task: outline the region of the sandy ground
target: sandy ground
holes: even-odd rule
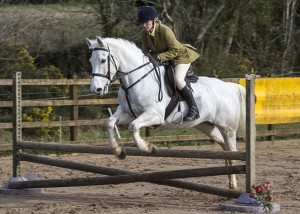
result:
[[[97,186],[81,187],[75,187],[44,189],[44,193],[32,195],[20,195],[14,196],[4,195],[0,195],[0,214],[13,214],[18,213],[31,214],[39,213],[43,214],[54,213],[52,214],[68,213],[73,214],[78,213],[82,214],[101,213],[150,213],[165,214],[198,213],[231,213],[220,209],[220,204],[235,200],[223,197],[170,187],[146,183],[135,183],[131,184]],[[275,198],[275,202],[280,204],[281,208],[280,213],[296,214],[300,212],[300,142],[285,142],[274,145],[270,144],[257,146],[256,165],[257,175],[257,182],[271,181],[274,189],[273,192]],[[75,154],[67,155],[50,155],[50,157],[60,158],[99,165],[139,172],[147,172],[189,168],[217,166],[223,166],[223,160],[190,159],[169,158],[135,157],[129,156],[124,160],[119,160],[113,156],[107,155]],[[22,162],[21,168],[23,173],[30,172],[35,172],[40,179],[61,178],[89,177],[94,176],[94,174],[25,162]],[[227,187],[228,183],[227,176],[215,176],[213,177],[191,178],[185,180],[222,187]],[[3,185],[11,177],[12,161],[12,157],[2,157],[0,160],[0,185]],[[245,187],[245,176],[240,174],[238,184],[240,190],[244,191]]]

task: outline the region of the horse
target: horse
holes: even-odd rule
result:
[[[133,42],[119,38],[103,38],[97,36],[95,40],[86,38],[86,42],[89,48],[92,52],[90,60],[92,67],[91,92],[100,96],[106,94],[112,82],[119,78],[120,84],[118,95],[118,100],[119,104],[115,113],[110,116],[107,120],[106,125],[108,132],[109,144],[112,149],[114,155],[121,159],[126,157],[126,152],[116,140],[114,129],[117,124],[128,124],[128,130],[132,135],[134,141],[139,149],[148,152],[153,153],[157,152],[157,148],[151,143],[144,140],[140,135],[140,129],[144,127],[157,127],[165,129],[184,129],[193,127],[201,131],[210,138],[220,144],[224,151],[237,151],[236,146],[237,131],[245,131],[245,88],[236,83],[227,82],[214,78],[199,76],[197,82],[191,84],[196,103],[199,110],[200,118],[193,121],[185,121],[177,122],[184,115],[188,113],[188,104],[184,101],[177,104],[180,105],[180,114],[176,107],[169,116],[165,119],[165,110],[172,98],[168,95],[166,84],[163,77],[167,71],[164,66],[156,67],[151,62],[149,58]],[[237,180],[235,175],[229,175],[229,188],[233,189],[237,189]],[[225,165],[231,166],[234,162],[231,160],[225,160]]]

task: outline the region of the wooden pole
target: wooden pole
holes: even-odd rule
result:
[[[21,76],[22,72],[15,72],[13,76],[13,152],[13,177],[20,177],[20,161],[18,155],[19,157],[20,150],[18,146],[18,142],[22,140],[22,107],[21,105],[22,97]]]
[[[163,149],[159,149],[157,154],[153,154],[134,148],[130,147],[126,147],[125,150],[127,155],[136,156],[142,156],[165,157],[190,158],[215,159],[241,160],[246,161],[246,156],[245,152],[229,151],[214,151],[192,150],[181,150]],[[19,142],[19,148],[24,149],[35,149],[51,151],[71,152],[76,153],[82,153],[103,154],[112,154],[112,148],[105,146],[95,146],[83,145],[69,144],[51,143],[29,142]]]
[[[40,156],[21,153],[20,157],[22,161],[27,161],[42,164],[65,168],[70,169],[79,170],[81,171],[113,176],[117,175],[136,174],[136,172],[112,168],[97,166],[93,164],[84,163],[80,163],[68,160],[63,160]],[[241,191],[235,190],[226,189],[213,186],[194,183],[184,181],[180,180],[163,180],[155,182],[156,181],[150,182],[156,184],[163,185],[195,191],[227,197],[234,198],[238,198],[242,193]]]
[[[255,143],[256,137],[255,116],[255,73],[254,75],[253,73],[246,77],[246,192],[249,193],[251,192],[251,187],[255,182]]]
[[[145,130],[145,135],[146,137],[150,137],[151,133],[151,131],[149,127],[146,127]]]
[[[78,104],[74,105],[73,104],[70,108],[70,120],[73,121],[77,121],[78,119]],[[78,101],[78,90],[76,85],[71,85],[70,88],[70,99],[76,102]],[[70,129],[70,141],[78,141],[78,126],[71,126]],[[73,79],[76,79],[76,77],[74,74]]]
[[[272,141],[273,145],[274,144],[275,136],[273,135],[269,135],[267,138],[268,141]],[[267,124],[267,130],[269,131],[274,130],[274,124]],[[276,76],[273,74],[271,74],[271,78],[274,78]]]
[[[274,144],[275,136],[273,135],[268,135],[267,140],[270,141]],[[274,124],[267,124],[267,130],[269,131],[274,130]]]
[[[13,189],[30,188],[36,188],[59,187],[84,186],[97,185],[120,184],[124,183],[143,182],[148,182],[159,181],[168,179],[172,179],[194,177],[211,176],[233,174],[243,174],[245,170],[244,165],[238,165],[236,166],[210,167],[210,168],[187,169],[181,170],[166,171],[136,174],[132,174],[112,176],[83,178],[63,179],[39,180],[29,181],[13,182],[9,183],[9,188]]]

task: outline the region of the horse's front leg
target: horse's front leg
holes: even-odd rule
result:
[[[152,143],[147,142],[143,139],[141,138],[140,133],[140,129],[144,127],[148,127],[150,126],[162,124],[164,120],[163,116],[156,111],[156,110],[149,108],[148,110],[143,113],[129,124],[129,131],[132,135],[135,142],[139,149],[145,151],[155,153],[157,152],[156,148],[154,147]]]
[[[127,124],[133,120],[134,119],[132,116],[125,112],[120,108],[118,108],[116,112],[110,117],[107,120],[106,126],[108,131],[109,144],[113,151],[113,154],[117,156],[118,158],[123,159],[127,156],[126,155],[125,153],[122,149],[121,145],[116,141],[115,136],[115,130],[114,130],[117,123],[120,124]]]

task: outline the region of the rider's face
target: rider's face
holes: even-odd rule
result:
[[[148,21],[143,24],[144,29],[148,32],[152,30],[153,26],[153,21],[151,20]]]

